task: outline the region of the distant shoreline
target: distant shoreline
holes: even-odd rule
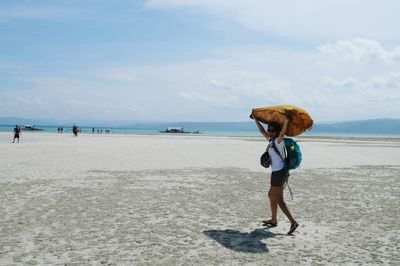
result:
[[[156,125],[150,124],[146,126],[138,127],[97,127],[81,126],[81,134],[99,134],[140,135],[160,135],[193,136],[205,136],[226,137],[255,138],[261,136],[256,128],[248,127],[244,128],[234,124],[227,126],[223,123],[217,125],[213,123],[209,125],[202,125],[198,124],[192,125],[185,125],[184,130],[189,133],[160,133],[160,131],[165,130],[167,125],[163,124],[158,124]],[[384,133],[375,134],[373,133],[336,132],[338,131],[328,132],[321,132],[312,130],[306,132],[297,138],[304,140],[313,139],[322,139],[327,140],[331,139],[340,140],[356,140],[360,139],[365,140],[396,140],[400,139],[400,134]],[[38,124],[35,128],[43,130],[39,131],[22,131],[28,133],[36,132],[41,134],[46,133],[57,134],[57,128],[60,126],[47,126]],[[0,125],[0,132],[12,132],[15,125]],[[73,127],[68,125],[63,127],[64,129],[64,134],[70,133]],[[106,130],[110,130],[112,133],[105,133]],[[94,133],[91,132],[94,128]]]
[[[265,141],[264,137],[257,135],[233,135],[211,134],[196,134],[162,133],[124,133],[120,132],[112,133],[101,133],[81,132],[79,135],[83,137],[91,136],[106,137],[131,137],[129,136],[136,137],[156,137],[185,138],[200,138],[223,139],[234,139],[250,141]],[[316,135],[312,136],[300,135],[301,136],[291,137],[301,142],[362,142],[389,142],[400,143],[400,136],[396,136],[392,137],[388,136],[332,136]],[[59,134],[57,132],[47,131],[23,131],[22,139],[24,134],[54,135],[58,135]],[[12,134],[12,131],[0,131],[0,134]],[[71,135],[72,137],[72,132],[68,131],[65,132],[59,135]]]

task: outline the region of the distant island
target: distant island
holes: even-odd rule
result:
[[[400,135],[400,119],[372,119],[370,120],[364,120],[344,122],[328,123],[318,123],[313,126],[312,132],[317,133],[346,133],[355,134],[359,133],[366,134],[377,134]]]

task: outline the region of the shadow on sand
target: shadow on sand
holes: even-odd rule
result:
[[[274,237],[278,235],[271,232],[266,229],[256,229],[249,233],[244,233],[237,231],[228,229],[226,230],[209,230],[203,231],[204,234],[211,238],[215,240],[219,243],[227,248],[231,249],[235,251],[253,253],[261,253],[269,251],[265,243],[261,242],[262,238],[263,239]]]

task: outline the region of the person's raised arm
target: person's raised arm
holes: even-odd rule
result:
[[[266,132],[264,128],[258,120],[259,119],[255,118],[254,119],[258,128],[260,132],[265,138],[269,140],[270,138],[269,134]]]
[[[278,143],[281,143],[283,140],[286,133],[287,127],[289,121],[287,117],[285,116],[284,124],[282,128],[278,137]]]

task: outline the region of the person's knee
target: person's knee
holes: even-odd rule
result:
[[[279,198],[278,200],[278,204],[281,206],[286,206],[286,204],[283,198]]]

